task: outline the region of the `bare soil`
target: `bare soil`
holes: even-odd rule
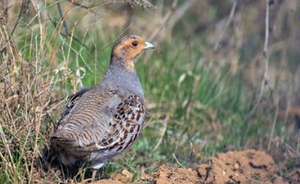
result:
[[[201,164],[197,169],[185,168],[172,168],[167,165],[162,165],[155,172],[142,176],[136,184],[148,183],[161,184],[192,184],[196,183],[215,184],[229,184],[238,183],[242,184],[246,183],[257,184],[271,184],[294,183],[300,183],[300,169],[296,168],[291,172],[289,174],[289,180],[287,181],[278,175],[278,170],[272,157],[264,152],[252,150],[247,150],[243,151],[233,151],[225,153],[221,153],[214,157],[211,158],[209,164]],[[131,183],[133,174],[126,170],[120,173],[111,175],[111,179],[107,179],[94,182],[92,184],[118,184]]]

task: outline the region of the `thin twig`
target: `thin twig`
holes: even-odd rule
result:
[[[247,119],[253,114],[259,105],[263,97],[264,91],[265,91],[265,87],[268,83],[268,79],[267,81],[268,75],[268,71],[269,61],[268,50],[269,32],[269,0],[266,0],[266,9],[265,26],[265,38],[263,51],[263,55],[265,63],[265,67],[263,79],[262,80],[260,92],[258,100],[250,112],[245,115],[244,118]]]
[[[93,4],[89,6],[84,5],[80,3],[76,2],[72,0],[66,0],[77,6],[85,9],[89,9],[99,6],[104,6],[117,3],[122,3],[125,1],[123,0],[108,0],[102,3],[101,1],[101,3]]]
[[[178,0],[174,0],[172,4],[170,9],[169,10],[164,16],[161,20],[157,29],[155,29],[151,35],[148,40],[150,41],[150,42],[154,40],[154,39],[161,31],[165,26],[167,24],[164,24],[168,21],[172,14],[174,12],[178,2]]]
[[[268,149],[270,152],[271,146],[271,145],[273,137],[276,124],[278,116],[279,108],[279,99],[275,100],[277,101],[276,106],[276,111],[275,116],[272,127],[269,139],[268,145]]]
[[[178,160],[175,154],[173,152],[172,156],[173,154],[173,157],[177,163],[179,165],[184,168],[185,168]]]
[[[68,29],[65,19],[64,15],[63,15],[59,0],[57,0],[57,5],[59,13],[59,14],[61,18],[62,24],[63,22],[64,33],[61,33],[62,36],[66,37],[70,37],[74,40],[79,43],[84,47],[87,49],[90,54],[93,52],[94,48],[92,49],[90,49],[83,43],[78,39],[75,37],[74,37],[73,33],[71,36],[70,34],[68,30]]]
[[[129,26],[128,24],[128,27],[123,30],[114,40],[107,45],[98,51],[100,52],[100,53],[110,46],[111,45],[115,43],[129,28],[134,24],[132,22]]]
[[[168,115],[163,122],[163,130],[161,132],[160,138],[155,147],[153,148],[152,153],[153,153],[157,150],[160,145],[162,141],[164,136],[167,129],[167,124],[169,119]]]
[[[167,30],[169,33],[172,29],[173,31],[174,26],[178,23],[177,22],[181,20],[186,13],[190,8],[190,6],[191,8],[196,1],[197,3],[197,0],[186,0],[181,6],[177,8],[175,12],[173,13],[172,18],[171,16],[169,22],[168,20]]]
[[[299,145],[300,141],[300,133],[298,129],[297,135],[297,139],[296,152],[299,156],[300,152],[299,149],[300,145],[299,147],[300,143]]]
[[[13,88],[17,85],[14,84],[18,82],[11,83],[8,79],[7,79],[4,77],[0,75],[0,79],[2,79],[0,81],[5,83],[9,85],[8,86],[7,88],[4,88],[4,91],[8,90],[9,88],[13,91],[17,91],[19,94],[26,95],[22,92],[24,91],[22,91],[17,88]]]
[[[93,4],[89,6],[84,5],[80,3],[76,2],[73,0],[66,0],[78,7],[86,9],[90,11],[95,14],[97,14],[97,12],[95,12],[92,10],[90,9],[97,7],[105,6],[107,5],[119,3],[123,3],[125,1],[123,0],[110,0],[103,2],[95,4]]]
[[[94,48],[90,48],[86,45],[80,41],[80,40],[73,36],[73,37],[72,39],[77,42],[81,45],[86,49],[87,49],[87,50],[90,54],[93,53],[94,49],[96,48],[92,47]],[[55,28],[59,28],[58,27],[57,23],[53,20],[52,20],[50,16],[48,15],[49,20],[51,21]],[[60,32],[60,35],[66,38],[71,37],[71,36],[70,34],[66,34],[62,32]]]
[[[7,24],[8,20],[8,0],[1,0],[0,3],[0,25],[3,26]]]
[[[223,31],[220,36],[220,37],[216,43],[213,50],[216,51],[217,51],[218,47],[219,47],[220,43],[222,40],[225,34],[225,33],[227,30],[233,19],[233,17],[235,13],[236,8],[238,0],[237,0],[235,1],[234,1],[232,6],[230,14],[225,27],[223,30]]]
[[[57,0],[57,6],[59,14],[60,17],[63,24],[64,32],[65,35],[69,35],[68,27],[67,26],[64,15],[63,16],[61,5],[60,7],[60,2],[61,1]]]
[[[26,4],[27,3],[29,2],[25,0],[23,0],[21,6],[17,19],[14,26],[10,35],[13,35],[14,32],[17,27],[18,24],[21,17]]]

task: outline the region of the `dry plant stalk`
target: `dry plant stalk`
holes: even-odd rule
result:
[[[1,58],[0,75],[1,80],[0,87],[0,115],[0,130],[1,136],[0,140],[1,148],[1,167],[6,169],[14,183],[18,183],[21,181],[30,181],[32,177],[32,172],[33,164],[38,155],[38,151],[41,145],[39,145],[39,140],[45,136],[42,134],[41,127],[43,123],[43,118],[46,114],[43,113],[50,101],[51,87],[50,81],[44,80],[43,73],[39,72],[36,72],[36,66],[29,62],[25,62],[21,53],[13,42],[9,36],[7,31],[3,25],[0,30],[0,36],[5,38],[6,41],[3,47]],[[17,177],[12,177],[21,172],[23,174]],[[26,175],[26,179],[21,177]]]
[[[10,36],[11,32],[6,25],[1,24],[0,31],[0,40],[1,44],[0,61],[0,142],[0,168],[6,171],[7,175],[7,181],[14,183],[32,183],[37,174],[36,170],[37,158],[41,155],[40,151],[47,143],[47,136],[53,127],[48,117],[50,117],[49,113],[53,110],[52,106],[59,102],[54,100],[57,96],[54,97],[53,87],[65,80],[53,75],[53,70],[49,71],[46,65],[43,62],[49,60],[48,55],[44,55],[42,47],[45,45],[45,34],[42,30],[45,26],[43,16],[38,16],[40,23],[39,29],[37,34],[41,34],[39,38],[31,38],[25,47],[30,47],[32,52],[29,58],[24,51],[19,49],[13,37]],[[53,47],[49,52],[55,53],[59,47]],[[41,11],[37,11],[39,15]],[[11,29],[14,29],[12,25]]]
[[[132,8],[136,8],[134,7],[139,6],[146,9],[156,9],[156,6],[155,6],[148,1],[146,0],[124,0],[124,2],[128,3],[131,7]]]
[[[103,2],[99,3],[95,3],[91,5],[85,5],[87,4],[77,2],[73,0],[66,0],[77,6],[82,8],[90,10],[93,13],[98,14],[90,9],[101,6],[105,6],[107,5],[119,3],[127,3],[129,4],[131,8],[136,8],[134,7],[139,6],[146,9],[156,9],[157,7],[153,5],[153,4],[146,0],[107,0]]]
[[[0,3],[0,25],[6,25],[8,16],[8,0],[1,0]]]
[[[266,2],[266,7],[265,26],[265,37],[263,51],[262,53],[264,58],[265,65],[263,78],[261,84],[260,94],[259,95],[258,100],[253,107],[250,112],[249,112],[243,117],[246,119],[248,119],[256,110],[258,106],[259,106],[263,99],[263,96],[265,92],[265,88],[268,83],[268,78],[269,72],[268,74],[269,66],[269,57],[268,53],[269,35],[269,28],[270,30],[269,24],[269,20],[270,4],[269,0],[265,0]]]

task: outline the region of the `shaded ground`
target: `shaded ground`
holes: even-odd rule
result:
[[[244,151],[237,151],[217,154],[219,156],[211,158],[211,159],[209,164],[201,164],[197,169],[185,168],[170,168],[169,166],[165,165],[160,166],[156,171],[140,178],[140,182],[135,182],[136,184],[141,183],[170,184],[187,184],[191,183],[222,184],[240,183],[263,184],[269,184],[296,183],[300,183],[300,169],[297,168],[290,172],[288,181],[279,176],[275,163],[272,157],[264,152],[252,150],[246,150]],[[130,183],[133,175],[125,169],[122,173],[111,176],[111,179],[97,181],[92,184],[117,184]]]

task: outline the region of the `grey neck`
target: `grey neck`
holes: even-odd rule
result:
[[[116,86],[120,88],[118,89],[126,89],[125,93],[127,92],[131,93],[133,92],[137,94],[142,97],[144,96],[143,93],[142,88],[135,69],[129,69],[125,67],[122,61],[111,61],[111,62],[106,75],[101,83],[102,84],[106,84],[104,85],[111,86],[108,84],[115,84],[112,86]]]

